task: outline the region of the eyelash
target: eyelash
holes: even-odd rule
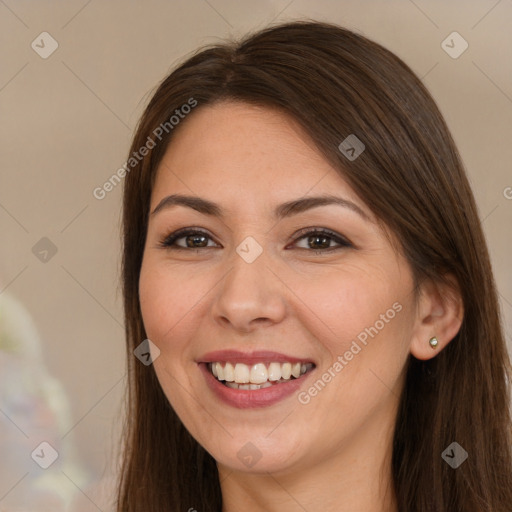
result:
[[[324,249],[309,249],[299,248],[311,252],[331,252],[336,250],[354,247],[352,243],[345,238],[339,235],[334,232],[324,228],[306,228],[299,231],[295,240],[296,241],[313,236],[326,236],[341,245],[337,247],[331,247]],[[212,249],[214,247],[183,247],[175,245],[176,241],[182,238],[193,235],[202,235],[210,239],[211,239],[210,235],[204,231],[196,229],[183,228],[165,237],[159,244],[160,247],[170,250]]]

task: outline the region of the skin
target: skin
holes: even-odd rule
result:
[[[150,205],[151,211],[169,194],[195,195],[215,202],[226,211],[223,219],[205,215],[185,206],[174,206],[150,216],[139,285],[142,314],[147,335],[161,351],[153,366],[166,396],[188,430],[217,461],[223,497],[223,512],[240,510],[289,512],[303,510],[383,512],[397,510],[391,479],[391,441],[407,358],[411,353],[421,360],[436,356],[457,333],[462,317],[460,299],[427,281],[415,296],[410,265],[392,246],[367,205],[354,192],[335,169],[328,164],[294,120],[275,111],[232,101],[199,108],[179,126],[158,170]],[[314,361],[317,366],[300,388],[307,391],[350,347],[359,334],[377,322],[396,302],[402,307],[357,354],[305,405],[294,395],[266,408],[240,410],[220,402],[207,386],[196,362],[206,352],[223,349],[272,350]],[[321,206],[278,221],[271,216],[274,207],[289,200],[330,193],[355,203],[367,218],[350,209],[336,205]],[[167,235],[186,226],[208,231],[207,248],[174,250],[158,245]],[[295,235],[302,228],[327,228],[352,242],[353,247],[340,247],[335,239],[319,240]],[[264,251],[253,263],[247,263],[235,250],[247,236],[253,237]],[[249,441],[262,453],[259,461],[249,469],[236,455]],[[435,334],[440,344],[434,352],[427,342]],[[187,237],[175,242],[186,248]],[[330,253],[323,247],[339,247]]]

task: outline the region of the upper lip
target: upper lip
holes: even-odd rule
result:
[[[249,365],[260,363],[278,362],[283,363],[287,362],[294,363],[314,363],[310,358],[304,357],[296,357],[272,351],[262,351],[242,352],[238,350],[219,350],[206,353],[196,360],[199,363],[222,362],[241,363]]]

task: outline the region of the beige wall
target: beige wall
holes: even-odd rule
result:
[[[109,509],[96,484],[108,470],[125,379],[121,299],[118,284],[120,185],[100,201],[92,194],[124,163],[132,131],[151,90],[179,59],[199,45],[262,26],[271,21],[308,17],[336,22],[370,37],[396,53],[421,77],[437,101],[451,129],[472,182],[493,259],[509,346],[512,332],[512,278],[510,272],[512,209],[512,122],[511,1],[366,1],[292,0],[256,1],[215,0],[173,1],[28,1],[0,0],[0,71],[1,153],[0,222],[2,238],[0,249],[0,298],[13,319],[9,334],[26,355],[11,353],[0,368],[5,379],[10,367],[10,382],[18,381],[49,407],[38,412],[37,421],[1,402],[0,427],[7,441],[0,462],[0,510],[13,510],[16,503],[50,503],[54,497],[37,493],[53,487],[72,504],[73,511]],[[41,441],[52,439],[60,458],[47,470],[40,469],[28,455]],[[451,58],[440,45],[451,32],[458,31],[470,46],[458,59]],[[31,250],[42,237],[50,239],[58,251],[46,263],[39,260]],[[51,40],[35,38],[45,30],[58,42],[58,49],[45,60],[31,48],[34,39],[40,53],[51,50]],[[21,370],[28,353],[32,354],[28,371]],[[21,303],[33,322],[33,329],[20,309]],[[27,510],[45,510],[27,504]]]

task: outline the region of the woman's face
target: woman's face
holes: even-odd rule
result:
[[[158,170],[150,207],[150,217],[139,286],[142,313],[147,336],[161,350],[153,365],[164,393],[187,429],[222,467],[249,472],[287,472],[311,468],[341,454],[372,458],[376,447],[389,443],[416,318],[411,270],[402,256],[396,253],[367,206],[320,154],[293,120],[280,113],[240,103],[227,102],[197,109],[177,130]],[[164,199],[175,195],[195,197],[198,201],[178,204]],[[202,231],[198,235],[182,233],[173,242],[168,236],[183,229]],[[338,198],[338,203],[321,204],[311,199],[323,196]],[[237,387],[250,379],[255,390]],[[218,380],[223,377],[232,381],[227,385]],[[216,378],[208,363],[215,363]],[[216,204],[208,208],[198,200]]]

